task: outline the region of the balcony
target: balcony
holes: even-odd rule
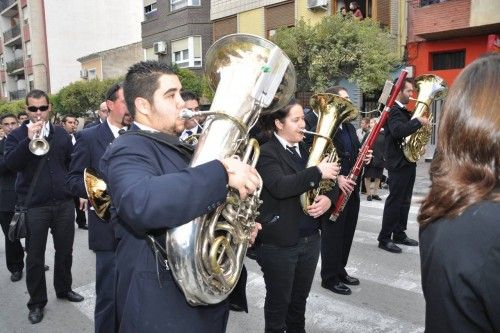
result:
[[[21,36],[21,30],[19,25],[15,26],[11,29],[4,32],[3,34],[3,38],[4,40],[6,45],[10,44],[11,41],[16,38]]]
[[[153,10],[155,11],[151,11],[144,14],[144,21],[149,21],[157,18],[158,17],[158,13],[157,10]]]
[[[15,91],[10,91],[9,94],[9,99],[12,100],[16,100],[21,99],[26,97],[26,90],[17,90]]]
[[[24,71],[24,62],[23,57],[20,57],[16,58],[12,61],[6,63],[6,69],[8,73],[11,73],[20,69],[23,69]]]
[[[9,17],[16,16],[14,15],[18,14],[17,1],[15,0],[0,0],[0,12],[2,16]]]

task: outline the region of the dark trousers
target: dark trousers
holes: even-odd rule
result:
[[[96,257],[96,299],[94,315],[95,329],[96,333],[103,332],[101,333],[116,332],[116,322],[115,299],[116,292],[115,288],[116,268],[115,254],[114,251],[95,251]]]
[[[359,191],[359,187],[356,187],[354,191],[351,195],[343,211],[335,222],[328,220],[322,222],[321,237],[321,256],[322,260],[321,269],[321,277],[323,282],[327,284],[335,284],[340,281],[340,278],[347,275],[345,268],[347,264],[357,224],[360,204]]]
[[[30,310],[36,307],[44,307],[47,302],[47,297],[45,273],[44,269],[47,238],[49,229],[51,230],[55,251],[54,270],[54,287],[57,295],[61,295],[71,290],[72,278],[71,274],[73,245],[75,228],[74,227],[74,217],[75,212],[73,199],[56,205],[29,208],[27,216],[27,227],[26,250],[27,254],[26,263],[27,267],[26,274],[26,281],[30,299],[27,305]]]
[[[8,238],[8,232],[10,223],[13,216],[15,212],[0,212],[0,221],[3,232],[5,236],[5,242],[6,262],[8,270],[12,273],[15,272],[22,271],[24,267],[24,263],[23,261],[24,255],[24,251],[20,241],[16,240],[12,243]]]
[[[282,247],[265,244],[261,245],[257,251],[258,255],[258,261],[264,274],[264,278],[266,286],[265,313],[265,332],[305,332],[305,317],[306,301],[310,291],[319,256],[320,246],[320,238],[317,234],[312,236],[300,238],[297,245],[289,247]]]
[[[382,228],[378,237],[378,241],[383,242],[391,241],[391,235],[395,239],[403,239],[406,237],[406,233],[408,216],[411,204],[412,193],[416,175],[416,166],[407,166],[396,170],[388,171],[388,182],[390,192],[385,203],[383,215]]]
[[[85,211],[79,209],[80,206],[79,197],[75,197],[74,199],[74,203],[76,212],[76,224],[80,227],[82,227],[86,225],[87,223],[85,215]]]

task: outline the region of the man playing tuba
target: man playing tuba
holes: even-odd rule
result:
[[[249,165],[232,158],[212,161],[188,168],[191,150],[179,141],[178,136],[184,129],[184,120],[178,117],[185,104],[180,94],[181,84],[178,78],[166,64],[153,61],[136,63],[129,69],[124,82],[125,99],[129,111],[135,120],[130,130],[115,140],[101,160],[101,171],[107,183],[116,213],[113,218],[117,218],[120,243],[116,251],[117,271],[117,316],[120,332],[224,332],[227,323],[229,307],[226,300],[214,305],[196,307],[189,305],[162,257],[153,251],[148,235],[153,235],[156,243],[165,248],[165,230],[183,225],[197,217],[210,212],[223,203],[227,196],[228,186],[236,189],[242,199],[253,193],[260,184],[260,179],[255,169]]]
[[[423,126],[429,126],[429,120],[425,117],[417,117],[413,119],[411,114],[405,107],[409,102],[414,90],[412,81],[406,80],[403,87],[398,96],[394,106],[390,111],[388,120],[384,127],[385,137],[386,166],[388,173],[389,195],[386,200],[383,215],[382,228],[378,236],[379,248],[394,253],[400,253],[403,251],[394,243],[410,246],[417,246],[418,242],[408,237],[405,233],[411,201],[412,193],[416,175],[416,163],[408,161],[405,157],[403,152],[402,143],[406,137],[414,133]]]

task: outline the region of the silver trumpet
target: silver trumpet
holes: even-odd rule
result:
[[[50,148],[50,146],[48,142],[45,138],[46,131],[45,126],[45,122],[44,122],[40,131],[34,135],[33,139],[30,141],[29,145],[29,149],[33,154],[37,156],[41,156],[45,155],[49,152]],[[38,117],[37,121],[40,121],[40,117]]]

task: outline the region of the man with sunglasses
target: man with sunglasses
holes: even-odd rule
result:
[[[20,240],[10,241],[8,238],[8,233],[10,222],[14,214],[16,201],[15,182],[17,173],[6,166],[4,159],[4,150],[5,140],[1,140],[0,143],[0,223],[5,236],[5,252],[7,268],[11,273],[11,282],[17,282],[22,278],[24,265],[24,252]],[[6,138],[12,130],[16,129],[19,125],[16,117],[12,114],[5,114],[0,118],[1,122],[1,127],[5,134]]]
[[[106,92],[106,102],[109,113],[106,121],[102,124],[85,129],[77,134],[77,138],[72,157],[67,182],[72,193],[81,198],[87,198],[83,177],[84,168],[99,169],[99,162],[106,149],[121,132],[126,129],[128,111],[124,97],[123,89],[121,84],[115,84]],[[97,216],[93,207],[88,211],[89,227],[89,248],[95,252],[96,256],[96,302],[94,314],[95,332],[115,332],[115,272],[116,268],[114,251],[117,243],[114,233],[114,225],[108,221],[104,221]]]
[[[66,185],[65,181],[73,147],[70,138],[64,129],[51,123],[50,118],[51,107],[48,96],[44,91],[34,89],[26,95],[26,102],[29,120],[10,133],[5,142],[5,162],[8,168],[17,171],[16,190],[19,204],[27,207],[26,266],[26,282],[30,298],[28,303],[29,313],[28,319],[33,325],[43,320],[43,310],[47,302],[47,294],[44,268],[45,254],[48,233],[50,228],[53,239],[55,251],[54,284],[57,297],[73,302],[79,302],[83,300],[82,296],[72,290],[72,255],[75,229],[74,224],[75,213],[72,195]],[[51,147],[45,155],[39,156],[33,154],[29,148],[30,141],[41,132]],[[30,186],[33,186],[31,198],[27,198]]]

